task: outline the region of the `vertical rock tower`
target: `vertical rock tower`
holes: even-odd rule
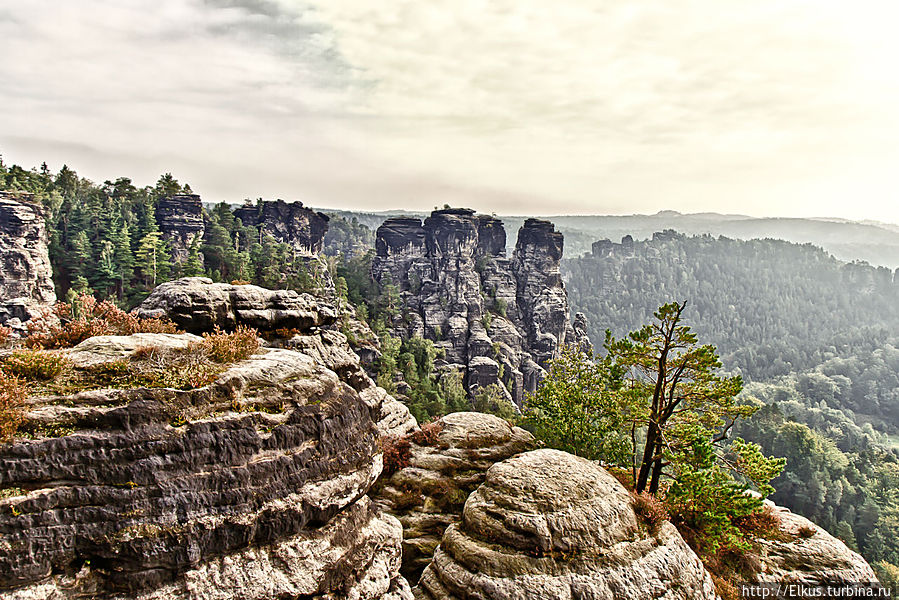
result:
[[[157,204],[155,215],[157,223],[164,239],[169,242],[172,252],[172,259],[176,262],[183,262],[188,258],[192,244],[197,240],[202,240],[205,230],[205,226],[200,195],[190,194],[179,194],[161,198]]]
[[[236,217],[240,218],[244,225],[258,227],[260,231],[271,235],[280,242],[289,244],[297,251],[307,254],[319,254],[323,246],[323,240],[328,228],[329,217],[323,213],[314,211],[303,206],[302,202],[287,203],[282,200],[275,201],[261,201],[256,204],[245,204],[234,211]]]
[[[22,192],[0,192],[0,322],[15,324],[32,318],[39,307],[53,304],[56,300],[48,251],[47,231],[41,206],[30,194]]]
[[[376,254],[372,266],[372,277],[383,286],[394,285],[399,293],[402,307],[393,324],[394,333],[405,339],[418,336],[433,340],[445,353],[443,367],[462,369],[469,393],[480,387],[499,382],[509,399],[520,405],[526,392],[533,391],[562,345],[579,342],[568,319],[569,307],[559,269],[564,237],[547,221],[528,219],[520,230],[512,258],[506,257],[506,235],[502,222],[495,217],[477,214],[471,209],[434,210],[426,220],[404,217],[387,219],[377,231]]]

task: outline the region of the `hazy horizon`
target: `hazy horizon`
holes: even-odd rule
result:
[[[145,186],[167,171],[212,202],[261,197],[303,201],[308,206],[375,212],[393,210],[426,211],[446,203],[504,215],[650,215],[662,210],[746,215],[756,218],[814,218],[899,223],[899,117],[899,74],[891,63],[899,44],[892,32],[899,6],[886,0],[864,0],[851,6],[835,1],[765,0],[750,4],[707,0],[652,0],[638,5],[567,0],[549,6],[536,0],[396,2],[387,8],[358,0],[145,0],[18,3],[0,0],[0,78],[0,149],[6,162],[31,167],[46,161],[53,171],[66,164],[94,182],[124,175]]]

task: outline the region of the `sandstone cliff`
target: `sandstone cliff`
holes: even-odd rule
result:
[[[234,210],[234,214],[246,225],[257,227],[261,231],[269,234],[279,241],[290,245],[298,251],[311,254],[321,253],[325,233],[327,232],[329,217],[323,213],[317,212],[303,206],[301,202],[286,203],[282,200],[276,201],[260,201],[256,205],[246,204]]]
[[[195,388],[129,386],[31,398],[24,428],[30,435],[0,446],[0,599],[96,598],[193,599],[349,598],[398,600],[411,598],[408,585],[399,574],[402,528],[396,519],[377,510],[365,495],[383,468],[377,439],[384,434],[403,435],[416,425],[406,409],[368,379],[341,333],[320,327],[334,311],[324,306],[305,306],[310,318],[285,348],[267,348],[221,372],[211,384]],[[119,372],[138,356],[187,348],[198,339],[190,334],[140,334],[91,338],[64,354],[75,368]]]
[[[393,323],[394,332],[402,338],[420,336],[433,340],[445,353],[443,367],[463,369],[466,387],[472,392],[478,386],[500,383],[508,399],[520,404],[526,392],[534,390],[549,361],[563,344],[579,342],[569,321],[569,308],[559,269],[563,246],[562,235],[547,221],[528,219],[518,233],[518,241],[512,258],[506,258],[506,235],[501,221],[494,217],[476,214],[468,209],[435,210],[423,223],[417,218],[390,218],[377,230],[376,253],[372,266],[372,276],[384,287],[393,284],[399,291],[402,307]]]
[[[50,305],[56,300],[47,245],[47,232],[41,207],[30,194],[19,192],[0,192],[0,323],[6,323],[18,327],[37,313],[42,307]]]
[[[156,221],[164,239],[168,241],[172,252],[172,259],[176,262],[182,262],[187,260],[192,244],[204,237],[205,227],[202,203],[199,195],[191,194],[179,194],[171,196],[160,198],[157,204],[155,214]]]

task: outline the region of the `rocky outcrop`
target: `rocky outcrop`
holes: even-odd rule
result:
[[[142,303],[137,312],[140,318],[167,317],[183,330],[195,333],[210,331],[217,326],[225,330],[232,330],[239,325],[251,326],[260,331],[273,331],[279,329],[297,329],[301,330],[333,324],[337,318],[336,308],[308,294],[301,294],[291,290],[271,290],[252,285],[236,285],[224,283],[214,283],[210,278],[188,277],[162,284]]]
[[[476,214],[470,209],[435,210],[425,221],[407,217],[387,219],[378,230],[372,276],[385,289],[394,285],[399,292],[402,306],[393,323],[394,333],[403,338],[419,336],[434,340],[436,345],[444,350],[444,367],[462,368],[468,391],[497,382],[506,398],[520,404],[526,392],[534,390],[548,363],[562,345],[579,342],[568,320],[568,304],[559,269],[563,245],[562,235],[547,221],[528,219],[520,230],[512,259],[506,257],[506,235],[501,221],[495,217]]]
[[[328,228],[329,217],[323,213],[306,208],[298,201],[289,204],[280,199],[276,201],[259,201],[256,205],[246,204],[237,208],[234,212],[244,225],[256,227],[262,232],[269,234],[279,241],[288,244],[298,251],[307,254],[319,254],[323,246],[323,240]]]
[[[155,217],[163,239],[167,240],[171,249],[172,259],[176,262],[184,262],[188,257],[192,245],[202,240],[205,230],[203,211],[200,195],[190,194],[179,194],[160,198],[156,206]]]
[[[414,592],[417,599],[560,599],[591,598],[691,600],[716,598],[713,582],[700,561],[669,522],[664,522],[653,531],[634,513],[631,498],[618,481],[594,463],[557,450],[535,450],[499,463],[488,469],[484,483],[465,501],[462,522],[448,527],[430,565],[425,570]]]
[[[758,539],[760,571],[756,578],[758,582],[770,584],[802,584],[806,586],[830,586],[844,584],[854,584],[878,581],[871,567],[862,557],[848,548],[844,543],[810,521],[770,502],[766,502],[779,518],[781,539]]]
[[[403,545],[402,574],[412,583],[417,582],[424,568],[429,564],[446,528],[460,520],[464,503],[469,494],[484,481],[486,471],[494,464],[535,447],[535,440],[530,433],[495,416],[481,413],[466,412],[447,415],[432,424],[425,426],[423,430],[439,432],[430,437],[421,433],[410,436],[410,458],[407,466],[380,480],[371,493],[377,505],[387,512],[398,517],[403,527]]]
[[[409,600],[410,588],[399,574],[402,528],[394,516],[382,514],[365,496],[383,468],[378,438],[384,434],[403,435],[416,425],[406,409],[368,379],[341,333],[310,324],[291,340],[291,348],[268,348],[224,370],[211,385],[194,389],[148,388],[90,390],[65,396],[31,398],[24,428],[32,434],[0,447],[0,599],[98,598],[193,599],[343,598]],[[189,334],[137,334],[91,338],[65,354],[76,368],[95,369],[133,359],[139,348],[188,349],[200,339]],[[326,322],[327,306],[324,315],[312,316],[309,324]]]
[[[18,328],[26,321],[40,313],[42,308],[53,304],[56,300],[48,251],[47,231],[41,206],[31,195],[23,192],[0,192],[0,322]]]

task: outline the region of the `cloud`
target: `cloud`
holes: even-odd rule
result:
[[[39,0],[0,6],[0,52],[15,59],[1,63],[0,149],[21,163],[71,151],[65,144],[85,144],[100,152],[84,159],[106,178],[128,173],[138,180],[155,177],[159,168],[176,171],[195,188],[224,200],[271,194],[334,206],[425,209],[444,202],[517,213],[653,211],[663,208],[778,214],[827,214],[899,220],[894,172],[897,159],[899,80],[889,62],[899,49],[889,26],[899,13],[887,0],[862,0],[851,8],[836,0],[760,0],[754,3],[714,0],[648,0],[638,3],[520,0],[394,0],[388,5],[361,0],[138,0],[61,3]]]

